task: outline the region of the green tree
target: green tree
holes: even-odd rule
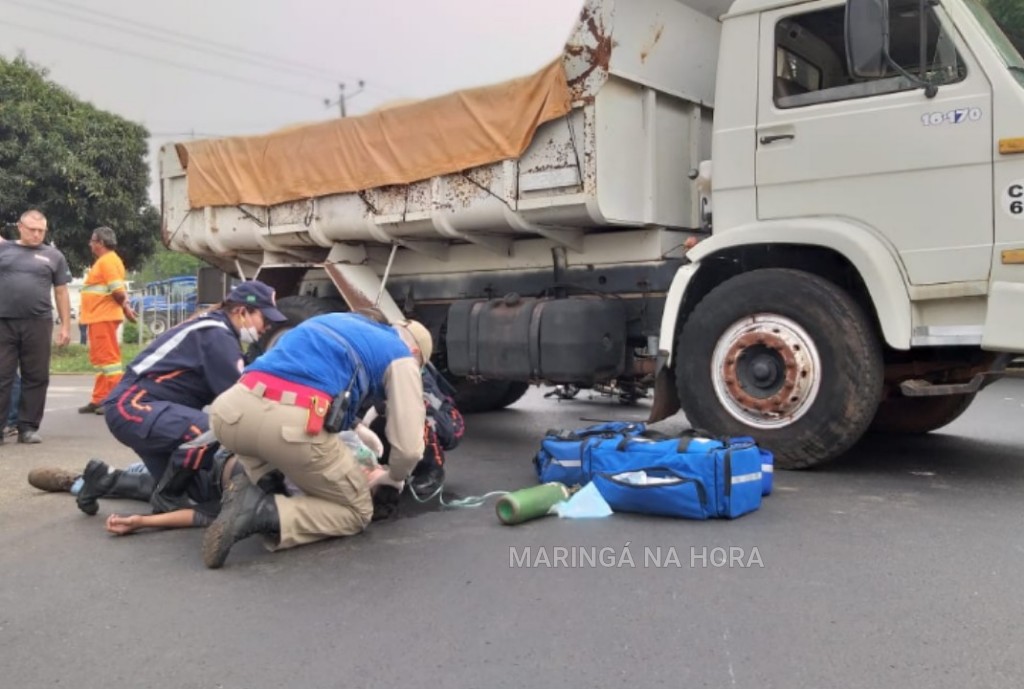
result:
[[[149,282],[182,275],[196,275],[199,268],[205,264],[198,258],[190,255],[172,251],[159,245],[156,250],[145,260],[140,268],[132,277],[134,285],[137,288]]]
[[[1024,2],[1020,0],[986,0],[985,3],[989,10],[1020,52],[1024,52]]]
[[[160,225],[159,214],[148,200],[147,130],[138,124],[100,110],[47,79],[47,71],[20,57],[12,61],[0,57],[0,223],[15,223],[23,210],[36,207],[48,217],[48,237],[66,256],[74,274],[80,274],[93,260],[87,244],[93,228],[106,224],[117,232],[120,254],[129,268],[138,266],[156,248]]]

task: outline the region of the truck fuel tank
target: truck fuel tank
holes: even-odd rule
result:
[[[626,310],[620,300],[595,297],[545,298],[524,298],[511,293],[504,298],[488,300],[464,300],[456,302],[449,309],[446,342],[449,370],[456,375],[524,381],[542,381],[590,386],[623,374],[626,351]]]

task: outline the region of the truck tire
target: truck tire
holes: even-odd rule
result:
[[[262,335],[256,344],[255,351],[260,353],[268,351],[281,336],[296,325],[314,316],[329,313],[348,310],[344,300],[300,295],[285,297],[277,301],[277,309],[288,319],[285,323],[271,327]]]
[[[692,426],[718,435],[752,436],[775,455],[776,465],[784,469],[807,468],[835,458],[851,447],[866,431],[878,407],[883,383],[883,360],[879,341],[863,310],[838,286],[810,273],[789,269],[760,269],[734,277],[712,290],[696,307],[683,326],[676,353],[676,381],[680,402]]]
[[[520,399],[526,394],[530,387],[529,383],[516,381],[511,381],[505,393],[498,403],[497,409],[505,408],[512,405]]]
[[[514,403],[524,395],[529,387],[528,383],[512,381],[471,381],[465,378],[455,377],[450,375],[445,375],[456,390],[455,400],[456,406],[462,414],[470,414],[488,412],[504,408]]]
[[[951,423],[967,410],[975,398],[976,394],[921,397],[895,396],[881,402],[870,427],[870,432],[901,434],[924,434],[941,428]]]

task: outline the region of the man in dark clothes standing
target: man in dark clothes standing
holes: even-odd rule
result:
[[[17,242],[0,241],[0,331],[0,419],[7,419],[15,373],[20,366],[22,386],[18,415],[18,442],[31,444],[43,442],[38,432],[43,417],[48,386],[53,324],[52,304],[56,303],[60,324],[57,344],[64,347],[70,340],[70,303],[67,285],[71,278],[65,256],[54,247],[43,244],[47,228],[46,217],[36,209],[22,213],[17,226],[21,237]],[[0,444],[5,440],[0,434]]]

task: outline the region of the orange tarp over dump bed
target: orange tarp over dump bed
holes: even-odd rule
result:
[[[244,203],[265,206],[313,197],[409,183],[523,155],[539,125],[569,113],[571,100],[561,58],[533,75],[486,87],[471,89],[358,117],[340,119],[294,128],[266,135],[198,141],[177,145],[177,153],[187,171],[189,204],[193,208]]]

